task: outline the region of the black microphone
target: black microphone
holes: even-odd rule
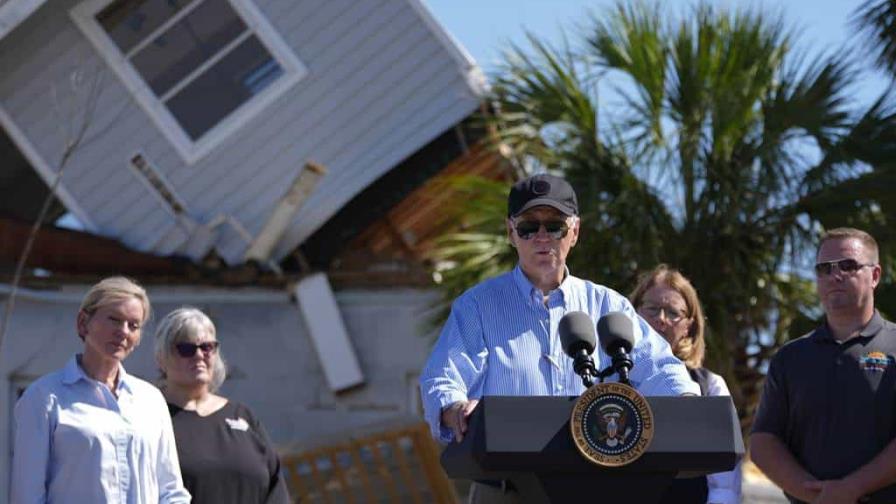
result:
[[[559,322],[558,332],[564,352],[573,359],[573,367],[575,372],[582,377],[583,384],[587,388],[593,385],[597,372],[591,355],[595,348],[596,343],[595,328],[593,321],[587,313],[579,311],[572,311],[563,316]]]
[[[601,345],[606,354],[610,356],[612,360],[611,366],[599,374],[602,379],[614,372],[618,373],[620,383],[630,384],[628,375],[633,363],[629,355],[634,344],[633,325],[632,320],[621,312],[609,312],[598,320],[597,329]]]

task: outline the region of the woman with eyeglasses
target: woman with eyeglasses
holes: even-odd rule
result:
[[[131,504],[190,503],[190,497],[182,483],[171,421],[165,410],[165,401],[155,386],[127,373],[122,363],[140,343],[143,326],[150,316],[150,303],[144,288],[124,277],[110,277],[92,286],[83,299],[76,317],[76,331],[83,344],[82,351],[72,356],[63,368],[40,378],[28,387],[15,406],[16,429],[13,458],[11,499],[12,503],[87,504],[126,503]]]
[[[287,504],[289,500],[286,484],[280,472],[280,461],[275,449],[258,420],[246,406],[216,394],[226,375],[226,366],[221,354],[215,326],[206,314],[195,308],[186,307],[172,311],[160,322],[156,331],[155,355],[162,375],[162,388],[173,423],[181,469],[186,487],[193,497],[193,503],[236,504]]]
[[[730,392],[723,378],[703,367],[705,350],[703,313],[696,291],[687,278],[678,271],[660,263],[653,271],[641,276],[640,281],[629,297],[637,312],[671,345],[674,354],[684,362],[693,380],[699,384],[702,396],[730,396]],[[675,480],[663,499],[663,503],[711,503],[734,504],[740,502],[741,486],[740,464],[733,471],[711,474],[705,477]]]

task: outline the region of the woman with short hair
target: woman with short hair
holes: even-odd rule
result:
[[[630,299],[636,310],[651,326],[667,340],[676,356],[684,362],[693,380],[699,384],[703,396],[730,396],[730,392],[723,378],[703,367],[705,348],[703,311],[696,291],[688,279],[678,271],[661,263],[652,271],[642,276]],[[705,477],[676,480],[664,496],[662,503],[705,503],[734,504],[740,502],[741,486],[740,464],[732,471],[710,474]]]
[[[14,446],[12,478],[12,503],[87,504],[126,503],[130,504],[189,503],[190,497],[182,483],[171,421],[166,411],[164,398],[156,387],[125,372],[122,362],[139,345],[143,327],[152,312],[146,291],[133,281],[123,277],[110,277],[94,285],[83,299],[76,318],[77,333],[84,343],[83,352],[72,356],[64,368],[40,378],[27,388],[15,407],[16,432]]]
[[[232,504],[287,504],[289,500],[285,482],[280,473],[280,461],[275,449],[256,417],[246,406],[216,394],[226,375],[226,366],[221,354],[215,326],[206,314],[196,308],[186,307],[172,311],[159,324],[156,331],[155,356],[162,375],[162,388],[173,423],[181,467],[186,488],[192,493],[194,503]]]

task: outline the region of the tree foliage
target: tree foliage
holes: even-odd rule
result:
[[[866,0],[854,13],[853,23],[860,33],[865,39],[874,56],[877,67],[892,76],[896,76],[896,0]]]
[[[577,189],[582,217],[581,238],[569,261],[576,275],[628,292],[639,273],[663,261],[682,270],[698,289],[708,320],[707,366],[726,376],[742,418],[750,418],[768,358],[782,342],[807,330],[818,316],[810,265],[821,226],[890,222],[896,123],[892,102],[886,95],[864,111],[851,102],[849,86],[856,72],[841,53],[810,58],[796,48],[796,41],[779,16],[753,11],[730,12],[704,3],[677,16],[658,5],[620,3],[612,11],[593,17],[577,46],[553,47],[530,35],[528,48],[511,47],[494,79],[496,141],[526,171],[548,170],[564,175]],[[440,258],[449,298],[483,277],[511,268],[515,258],[504,237],[505,185],[479,186],[474,193],[490,204],[479,209],[476,232],[445,237]],[[599,96],[610,84],[619,103],[599,106]],[[885,242],[892,232],[878,235]]]

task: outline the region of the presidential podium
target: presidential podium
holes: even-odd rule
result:
[[[450,478],[481,480],[509,480],[527,503],[611,502],[647,503],[657,502],[675,477],[691,477],[733,469],[744,453],[744,446],[736,413],[730,397],[646,397],[654,418],[654,432],[652,442],[638,459],[623,467],[604,467],[587,460],[578,450],[571,435],[570,420],[577,397],[533,397],[485,396],[469,418],[468,432],[461,443],[451,443],[442,453],[441,462]]]

